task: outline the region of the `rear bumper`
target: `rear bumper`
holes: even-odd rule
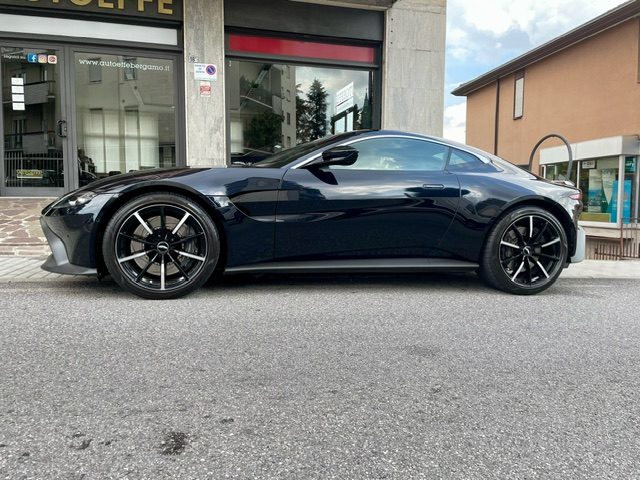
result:
[[[69,259],[65,244],[60,237],[58,237],[48,225],[45,219],[47,217],[41,217],[40,222],[43,231],[51,249],[52,253],[47,259],[41,268],[47,271],[60,274],[75,275],[97,275],[97,269],[72,264]]]
[[[576,234],[576,247],[575,254],[571,258],[571,263],[578,263],[582,262],[585,258],[586,254],[586,232],[582,227],[578,227]]]

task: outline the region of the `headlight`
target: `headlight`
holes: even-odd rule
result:
[[[88,191],[83,191],[81,192],[73,192],[63,197],[53,204],[51,208],[66,208],[75,207],[83,205],[87,203],[92,199],[98,195],[94,192]]]

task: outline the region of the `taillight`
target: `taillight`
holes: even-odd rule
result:
[[[582,199],[582,192],[580,191],[577,192],[570,195],[570,198],[577,201],[581,201]]]

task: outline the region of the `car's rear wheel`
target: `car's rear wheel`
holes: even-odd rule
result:
[[[550,287],[558,278],[566,261],[568,248],[566,234],[562,226],[555,216],[539,207],[521,207],[510,212],[499,220],[490,233],[487,239],[481,262],[480,275],[486,283],[493,287],[510,293],[525,295],[536,294]]]
[[[120,208],[111,219],[106,229],[102,248],[105,264],[112,277],[122,288],[144,298],[157,299],[177,298],[188,294],[202,286],[213,272],[219,257],[220,246],[219,237],[214,224],[205,211],[196,203],[184,196],[170,193],[152,193],[137,197]]]

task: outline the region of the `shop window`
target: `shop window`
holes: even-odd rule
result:
[[[624,175],[620,170],[620,157],[610,157],[584,160],[574,163],[574,170],[570,178],[583,192],[584,211],[581,216],[582,221],[609,223],[616,223],[620,221],[627,223],[638,217],[638,195],[639,175],[637,165],[638,157],[625,157],[624,162]],[[552,180],[566,180],[567,162],[562,163],[545,165],[544,173],[545,178]],[[619,194],[621,188],[621,207],[619,203],[620,199]]]
[[[144,169],[175,166],[176,134],[174,64],[173,60],[156,58],[128,57],[105,55],[98,59],[83,53],[75,53],[76,101],[78,160],[80,171],[80,183],[85,184],[100,177]],[[100,82],[94,83],[96,59],[100,68]],[[123,83],[121,79],[137,81]]]
[[[308,38],[279,37],[236,32],[227,33],[227,66],[225,83],[229,124],[242,126],[231,130],[231,162],[254,163],[271,154],[278,148],[277,142],[283,136],[292,147],[335,134],[361,129],[368,129],[379,125],[379,106],[371,101],[377,97],[374,90],[374,79],[380,67],[379,45],[374,42],[341,43],[334,41],[319,41]]]
[[[371,97],[372,71],[353,68],[333,68],[241,60],[228,60],[226,73],[227,105],[229,110],[230,134],[231,162],[254,163],[275,152],[279,145],[287,148],[330,135],[354,130],[372,128],[372,108]]]
[[[524,72],[519,72],[521,73],[516,74],[514,82],[514,119],[519,119],[523,117],[524,99]]]
[[[1,47],[0,52],[0,81],[3,99],[0,125],[3,134],[2,165],[0,169],[4,175],[1,179],[4,188],[15,189],[12,194],[23,195],[17,192],[35,192],[39,189],[45,195],[55,195],[64,185],[64,168],[63,139],[56,134],[56,126],[61,117],[62,104],[60,100],[61,84],[59,79],[60,67],[57,63],[37,63],[37,57],[54,55],[57,51],[19,47]]]
[[[591,159],[580,162],[580,180],[578,185],[583,194],[584,211],[581,216],[581,220],[608,223],[616,223],[621,216],[628,219],[631,215],[631,200],[632,179],[623,180],[623,202],[622,211],[619,211],[618,202],[618,193],[621,181],[619,167],[619,157],[609,157],[611,158]]]
[[[577,185],[577,164],[578,163],[574,162],[571,174],[571,178],[567,178],[568,162],[560,162],[562,163],[550,164],[546,165],[546,171],[544,175],[546,179],[554,181],[564,181],[568,180],[572,182]]]

